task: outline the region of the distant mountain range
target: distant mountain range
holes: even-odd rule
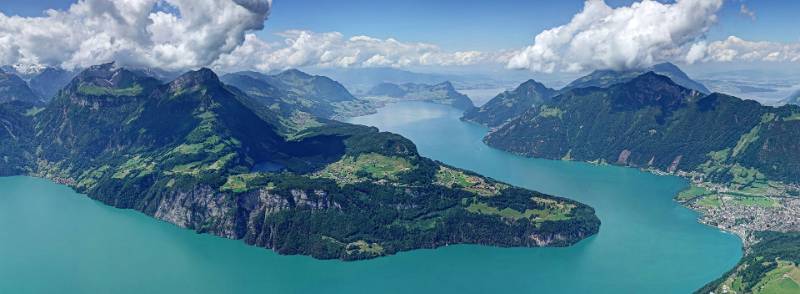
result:
[[[7,73],[0,69],[0,103],[12,101],[23,101],[31,103],[40,103],[41,99],[37,94],[33,92],[25,81],[14,73]]]
[[[471,99],[464,94],[457,92],[451,82],[447,81],[435,85],[408,83],[401,84],[387,83],[382,83],[369,90],[365,95],[370,99],[375,99],[389,101],[424,101],[451,106],[465,111],[475,108]]]
[[[341,84],[327,77],[310,75],[296,69],[292,69],[273,75],[269,75],[252,71],[227,74],[221,77],[221,81],[240,89],[253,98],[285,115],[290,115],[297,110],[323,118],[334,118],[361,115],[374,112],[374,107],[371,103],[356,98]]]
[[[606,88],[621,83],[629,81],[647,72],[653,72],[668,77],[677,84],[689,89],[695,90],[704,94],[708,94],[712,92],[700,83],[693,80],[679,68],[671,63],[663,63],[641,70],[622,71],[606,70],[597,70],[588,75],[576,80],[564,87],[561,91],[563,92],[571,89],[593,87],[599,87]]]
[[[472,88],[496,88],[504,86],[509,82],[494,77],[490,75],[476,74],[453,74],[431,73],[423,73],[393,68],[359,68],[337,69],[332,68],[330,69],[315,69],[314,73],[330,77],[340,82],[350,90],[358,95],[364,95],[372,88],[382,83],[403,84],[409,83],[432,85],[450,81],[457,89]]]
[[[30,87],[41,97],[46,101],[48,101],[54,97],[60,89],[67,85],[74,77],[77,73],[76,72],[68,71],[58,68],[48,67],[30,79],[29,82]]]
[[[291,70],[271,77],[242,72],[227,78],[242,85],[242,90],[224,83],[208,68],[186,73],[167,83],[143,73],[108,64],[89,67],[76,76],[44,107],[17,99],[0,104],[0,149],[3,153],[0,175],[32,175],[55,180],[114,207],[134,209],[185,228],[243,241],[284,254],[306,254],[317,258],[350,260],[372,258],[407,250],[463,243],[505,246],[567,246],[598,232],[600,222],[590,207],[577,202],[518,188],[420,156],[414,144],[405,138],[373,128],[337,122],[307,114],[310,123],[288,135],[285,125],[300,113],[316,104],[349,102],[354,98],[336,82]],[[285,110],[280,108],[289,105],[299,108]]]

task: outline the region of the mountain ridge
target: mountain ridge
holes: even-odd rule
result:
[[[37,103],[41,102],[40,97],[35,93],[33,91],[23,79],[14,73],[8,73],[0,69],[0,103],[18,100],[33,103]]]
[[[251,71],[240,72],[223,75],[220,79],[225,83],[243,90],[246,94],[257,99],[263,103],[277,109],[285,115],[290,115],[297,111],[328,119],[334,119],[365,114],[374,112],[375,107],[368,102],[358,99],[339,83],[327,77],[311,75],[295,69],[291,69],[274,75],[270,75]],[[309,119],[304,115],[296,120],[304,121]],[[300,121],[293,124],[304,125]]]
[[[705,94],[711,94],[710,90],[700,83],[693,80],[684,72],[680,68],[673,64],[668,62],[654,65],[648,68],[640,70],[628,70],[624,71],[606,70],[597,70],[572,82],[559,91],[564,91],[575,88],[596,87],[600,87],[604,88],[609,87],[615,84],[626,82],[644,73],[653,72],[668,77],[677,84],[689,89],[692,89]]]
[[[467,121],[475,122],[481,124],[492,127],[498,126],[504,123],[508,120],[521,114],[527,109],[533,106],[547,102],[558,92],[532,79],[530,79],[513,90],[504,92],[497,95],[488,102],[480,107],[465,112],[461,119]]]
[[[4,175],[26,174],[51,179],[114,207],[134,209],[185,228],[234,239],[287,254],[306,254],[317,258],[352,260],[378,257],[419,248],[433,248],[449,244],[468,243],[500,246],[567,246],[597,232],[600,223],[591,208],[577,202],[511,186],[422,157],[408,139],[372,128],[325,120],[290,137],[281,134],[274,122],[285,118],[232,86],[226,85],[209,68],[188,72],[168,83],[110,64],[92,66],[75,77],[43,110],[22,102],[0,104],[0,140],[21,169],[0,171]],[[473,207],[486,207],[519,212],[520,216],[502,217]],[[30,132],[7,131],[9,125]]]
[[[389,83],[385,82],[377,85],[368,91],[365,95],[368,99],[385,100],[385,99],[401,101],[425,101],[439,104],[448,105],[461,110],[469,110],[474,108],[472,101],[469,97],[457,91],[451,82],[446,81],[436,84],[407,83],[399,84]]]
[[[554,98],[552,103],[531,109],[510,123],[490,133],[485,140],[492,146],[528,155],[558,159],[569,153],[571,158],[587,161],[601,159],[626,165],[653,166],[666,171],[675,171],[680,168],[691,170],[710,159],[707,154],[728,148],[733,149],[742,137],[761,124],[776,125],[795,124],[792,114],[793,108],[773,108],[751,101],[716,93],[704,96],[698,92],[683,87],[672,82],[669,78],[650,72],[625,83],[613,85],[609,88],[594,87],[570,90]],[[797,175],[769,168],[761,171],[782,180],[786,180]],[[707,145],[699,144],[685,146],[679,136],[690,135],[692,143],[706,141]],[[763,168],[768,164],[762,160],[751,163]],[[760,153],[753,145],[746,146],[748,152]],[[613,129],[619,129],[619,133],[608,133]],[[596,134],[609,134],[607,139]],[[559,130],[553,134],[543,130]],[[634,118],[634,112],[644,117]],[[602,140],[593,143],[584,140]],[[533,132],[528,135],[521,135],[527,131]],[[763,144],[763,136],[757,143]],[[772,117],[768,121],[765,115]],[[588,145],[594,146],[590,151]]]
[[[577,79],[561,89],[557,91],[531,79],[521,84],[514,90],[501,93],[479,108],[466,112],[461,120],[474,122],[490,127],[497,127],[509,121],[522,114],[531,107],[549,102],[552,97],[575,89],[596,87],[605,88],[630,81],[644,74],[651,72],[668,77],[673,82],[686,88],[693,89],[699,92],[707,94],[711,92],[701,84],[692,80],[674,64],[668,63],[662,63],[643,70],[616,71],[612,70],[597,70],[587,75]]]

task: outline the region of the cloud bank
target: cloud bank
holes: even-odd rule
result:
[[[445,52],[436,45],[424,43],[402,42],[392,38],[380,39],[367,36],[354,36],[349,38],[338,32],[319,33],[301,30],[293,30],[278,34],[284,41],[276,43],[269,43],[252,34],[246,35],[244,44],[229,54],[225,54],[214,64],[214,68],[237,69],[245,69],[249,68],[265,71],[307,66],[348,68],[353,67],[398,67],[421,66],[460,66],[487,63],[498,64],[497,60],[503,60],[503,53],[489,53],[474,51]]]
[[[272,0],[129,0],[122,1],[102,0],[80,0],[65,11],[48,10],[43,17],[28,17],[10,16],[0,13],[0,64],[46,65],[63,67],[67,69],[85,67],[104,62],[116,61],[124,65],[162,68],[170,70],[178,70],[209,65],[216,61],[220,55],[230,53],[244,42],[247,32],[262,29],[271,7]]]
[[[587,0],[582,11],[574,16],[568,24],[543,31],[535,37],[534,44],[517,52],[508,62],[507,67],[515,69],[527,69],[540,72],[566,71],[575,72],[597,69],[608,69],[621,70],[647,67],[657,62],[676,59],[685,56],[693,43],[698,42],[717,20],[716,14],[722,6],[723,0],[678,0],[670,5],[651,0],[644,0],[624,7],[612,8],[602,0]]]
[[[698,42],[692,46],[686,58],[686,63],[705,62],[752,62],[756,61],[771,62],[800,62],[800,43],[757,42],[744,40],[735,36],[731,36],[724,40],[711,42]]]
[[[49,10],[41,17],[23,17],[0,14],[0,64],[15,65],[19,68],[39,68],[43,66],[56,66],[68,69],[83,68],[96,64],[114,61],[125,66],[161,68],[167,70],[183,70],[205,66],[224,71],[251,69],[266,71],[306,66],[333,67],[397,67],[420,66],[457,66],[491,62],[496,65],[500,54],[474,51],[445,52],[435,45],[361,36],[347,37],[337,32],[320,33],[296,30],[280,33],[283,42],[270,43],[256,36],[253,32],[262,30],[271,8],[272,0],[80,0],[65,11]]]

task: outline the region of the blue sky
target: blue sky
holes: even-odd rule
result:
[[[567,23],[583,6],[583,1],[521,0],[468,1],[454,0],[435,0],[378,1],[360,0],[346,1],[324,0],[275,0],[272,14],[265,32],[298,28],[316,31],[338,31],[348,35],[362,34],[383,38],[392,37],[407,41],[419,41],[437,44],[448,50],[478,50],[516,48],[528,45],[534,36],[545,29]],[[728,0],[720,14],[720,22],[709,34],[709,39],[719,39],[733,35],[752,40],[791,42],[800,41],[800,33],[794,20],[800,11],[800,0],[763,0],[742,2],[758,15],[755,21],[740,14],[740,0]],[[608,4],[614,7],[631,4],[632,0],[607,0]]]
[[[247,0],[249,5],[240,5],[231,0],[169,0],[184,8],[155,5],[153,0],[143,2],[108,0],[40,0],[0,1],[0,13],[23,16],[2,19],[8,25],[0,28],[0,39],[17,40],[0,44],[0,64],[41,65],[77,68],[113,61],[129,65],[167,68],[181,70],[205,66],[224,71],[243,70],[271,71],[292,68],[319,67],[323,68],[388,67],[437,71],[495,70],[512,69],[544,73],[573,73],[601,69],[642,69],[659,62],[673,62],[686,66],[722,66],[753,65],[761,68],[800,67],[800,33],[795,22],[800,5],[798,0],[661,0],[632,5],[640,0],[585,1],[581,0],[503,0],[481,1],[453,0],[274,0],[270,10],[265,0]],[[64,10],[76,2],[81,8],[52,17],[42,14],[45,9]],[[557,26],[565,29],[551,31],[534,43],[534,37]]]
[[[545,29],[567,23],[572,16],[582,8],[583,0],[558,1],[546,0],[496,0],[490,1],[430,0],[380,1],[372,0],[274,0],[272,13],[266,24],[266,29],[258,35],[271,40],[273,33],[293,29],[303,29],[318,32],[338,31],[346,36],[365,35],[381,38],[394,38],[407,42],[423,42],[436,44],[447,50],[493,50],[524,47],[530,44],[534,36]],[[722,39],[732,34],[748,40],[759,41],[800,42],[800,32],[797,28],[796,19],[800,10],[800,0],[727,0],[723,9],[719,14],[720,22],[709,33],[709,40]],[[74,2],[70,0],[26,0],[22,1],[3,1],[0,10],[7,14],[34,16],[49,8],[64,9]],[[756,21],[752,20],[740,13],[741,2],[756,13]],[[608,4],[614,7],[631,4],[632,0],[606,0]]]

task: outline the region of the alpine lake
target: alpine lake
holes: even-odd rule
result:
[[[592,206],[603,223],[598,234],[567,248],[503,248],[469,245],[453,245],[436,249],[417,250],[365,261],[345,262],[334,260],[323,261],[303,256],[282,256],[266,249],[248,246],[240,241],[199,234],[154,219],[135,211],[116,209],[96,202],[63,186],[45,180],[28,177],[0,177],[0,293],[438,293],[690,293],[732,268],[742,255],[741,241],[735,236],[697,222],[698,214],[674,202],[673,197],[688,185],[684,179],[671,176],[660,176],[628,168],[526,158],[490,148],[481,142],[487,128],[458,120],[462,113],[450,107],[422,102],[407,102],[387,105],[376,114],[354,118],[349,122],[367,125],[404,135],[416,143],[422,155],[512,184],[550,194],[574,199]]]

